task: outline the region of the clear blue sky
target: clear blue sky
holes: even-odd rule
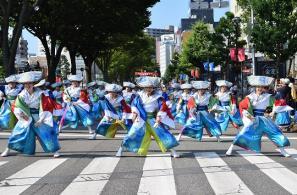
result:
[[[181,18],[184,18],[188,16],[189,2],[189,0],[160,0],[160,2],[155,5],[151,10],[151,21],[152,23],[150,27],[157,28],[164,28],[168,26],[169,25],[180,26],[180,22]],[[37,49],[37,38],[33,37],[29,32],[25,31],[23,33],[24,38],[28,40],[29,53],[36,53]],[[218,21],[220,17],[224,15],[225,12],[229,10],[230,9],[215,9],[215,21]]]

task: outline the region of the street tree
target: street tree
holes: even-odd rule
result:
[[[214,62],[218,64],[222,62],[222,57],[226,52],[224,46],[224,40],[222,36],[211,31],[208,25],[202,22],[197,22],[192,28],[192,33],[189,39],[182,47],[182,52],[180,58],[180,65],[186,68],[197,67],[201,70],[203,70],[203,62],[209,61]]]
[[[120,83],[124,81],[134,81],[134,76],[136,71],[142,71],[144,70],[149,71],[153,71],[156,66],[155,62],[153,58],[155,50],[155,44],[154,39],[146,35],[136,36],[122,46],[117,49],[113,51],[108,73],[110,78]]]
[[[246,41],[241,38],[242,30],[241,25],[235,25],[233,21],[234,17],[235,17],[233,13],[229,12],[226,12],[225,16],[224,16],[220,19],[218,24],[216,28],[215,29],[215,33],[219,36],[223,37],[224,39],[223,46],[221,54],[222,60],[221,64],[223,69],[223,73],[229,78],[231,76],[230,73],[232,72],[227,70],[234,70],[234,68],[237,70],[237,71],[241,69],[239,67],[234,67],[235,63],[232,63],[230,57],[229,52],[231,48],[242,48],[245,44],[246,46]]]
[[[0,7],[1,29],[1,36],[2,36],[0,40],[3,54],[3,63],[6,71],[6,75],[10,75],[15,73],[15,59],[17,48],[22,32],[24,25],[40,8],[40,7],[45,0],[0,0]],[[10,29],[12,31],[10,34]]]
[[[297,8],[297,0],[239,0],[239,5],[242,7],[245,21],[248,22],[249,16],[252,8],[254,12],[255,23],[253,28],[246,28],[247,33],[251,33],[253,42],[256,50],[265,54],[270,58],[276,61],[277,65],[279,66],[284,63],[292,56],[297,52]]]

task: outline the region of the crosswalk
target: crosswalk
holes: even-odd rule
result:
[[[244,165],[239,169],[235,169],[234,165],[230,164],[230,158],[234,158],[244,160],[244,164],[257,168],[248,171],[260,172],[268,179],[284,194],[297,194],[297,172],[296,167],[286,167],[287,163],[283,163],[284,161],[297,162],[297,150],[292,148],[286,150],[293,158],[285,158],[278,156],[271,156],[263,154],[258,154],[242,150],[236,151],[236,155],[232,157],[225,157],[223,154],[214,152],[194,152],[187,155],[186,160],[195,162],[202,172],[197,174],[202,174],[206,177],[205,184],[211,189],[213,194],[257,194],[257,190],[252,182],[257,182],[257,178],[247,181],[240,171],[245,169]],[[135,170],[142,170],[142,174],[136,178],[138,182],[137,188],[133,189],[130,194],[173,195],[177,194],[181,191],[180,187],[188,184],[178,183],[183,181],[178,178],[176,163],[181,159],[174,159],[168,154],[153,154],[144,158],[136,157],[141,159],[136,163],[130,165],[135,166]],[[90,195],[101,194],[114,194],[106,190],[106,186],[111,182],[111,178],[119,182],[126,177],[116,178],[118,167],[122,166],[122,162],[123,158],[128,159],[132,157],[123,157],[119,158],[111,156],[100,156],[91,159],[81,166],[84,167],[70,180],[66,180],[61,189],[47,194],[58,194],[67,195],[86,194]],[[55,172],[59,167],[67,165],[71,158],[65,158],[53,159],[49,159],[37,159],[27,166],[15,170],[13,174],[5,178],[0,181],[0,194],[10,195],[19,194],[29,194],[32,189],[38,194],[37,188],[41,188],[46,185],[55,185],[53,176],[62,178],[64,173]],[[14,169],[9,166],[11,162],[9,158],[0,159],[0,177],[3,170],[9,168]],[[196,194],[206,194],[200,191],[201,188],[198,180],[195,187]],[[185,164],[183,168],[192,168]],[[267,189],[271,187],[266,185]],[[188,175],[189,177],[194,174]]]

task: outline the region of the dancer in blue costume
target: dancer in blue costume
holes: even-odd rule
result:
[[[270,77],[262,76],[249,76],[248,81],[250,85],[256,87],[256,91],[247,96],[239,105],[241,114],[242,114],[243,118],[244,127],[239,133],[234,140],[232,144],[226,153],[226,155],[231,155],[234,145],[240,146],[240,147],[257,152],[261,152],[261,139],[263,135],[267,135],[268,138],[279,148],[282,155],[286,157],[291,156],[283,148],[291,145],[288,139],[282,132],[278,126],[271,120],[267,112],[272,109],[274,101],[271,94],[265,93],[265,88],[271,85],[274,79]]]
[[[64,89],[63,98],[64,101],[66,105],[65,108],[61,121],[59,125],[59,131],[61,132],[62,127],[65,125],[66,127],[70,127],[74,129],[76,129],[80,123],[84,126],[88,128],[89,134],[92,134],[93,132],[91,127],[94,123],[90,113],[90,105],[87,92],[86,90],[81,88],[80,85],[83,79],[82,76],[78,75],[69,75],[67,79],[71,82],[71,86]]]
[[[151,141],[153,136],[156,141],[158,145],[162,152],[166,152],[167,150],[171,150],[173,157],[180,157],[173,148],[178,145],[176,138],[170,133],[169,128],[175,128],[174,121],[169,109],[167,106],[162,94],[155,90],[160,85],[160,78],[154,77],[141,77],[136,80],[137,85],[143,89],[139,94],[134,100],[132,104],[132,116],[133,124],[127,135],[123,141],[122,147],[120,147],[116,155],[118,157],[122,155],[123,148],[128,150],[128,151],[136,153],[140,155],[146,155],[150,146]]]
[[[88,91],[89,101],[91,106],[90,113],[91,116],[94,121],[98,121],[104,116],[102,116],[103,111],[100,99],[101,98],[97,95],[96,90],[97,86],[97,82],[90,82],[92,83],[88,83],[87,88],[88,86]]]
[[[37,88],[34,88],[34,82],[38,81],[33,72],[27,72],[20,75],[18,82],[24,84],[24,89],[18,96],[15,103],[14,113],[18,119],[18,121],[13,130],[8,142],[8,148],[0,155],[3,157],[8,156],[11,149],[19,152],[25,154],[31,155],[35,153],[36,145],[36,138],[40,143],[44,151],[50,153],[54,153],[54,157],[58,157],[60,156],[58,152],[60,148],[57,132],[57,126],[53,120],[53,116],[54,110],[62,108],[62,106],[55,103],[52,99],[45,95],[43,91]]]
[[[128,105],[132,105],[131,104],[133,101],[136,95],[137,94],[133,91],[135,87],[135,84],[134,84],[130,82],[123,82],[123,87],[126,89],[122,91],[123,95],[123,97],[125,101]]]
[[[180,89],[180,84],[176,83],[173,83],[171,86],[173,90],[170,94],[169,96],[170,102],[171,100],[171,105],[169,106],[171,110],[172,115],[174,118],[177,114],[177,107],[178,101],[181,97],[182,91]]]
[[[221,111],[220,113],[216,113],[216,117],[215,118],[216,120],[220,125],[222,132],[226,132],[228,128],[229,122],[236,128],[239,129],[239,127],[243,125],[239,110],[237,108],[237,103],[236,98],[230,93],[229,89],[233,84],[230,82],[223,80],[219,80],[215,82],[217,83],[215,84],[219,87],[219,91],[216,93],[216,97],[218,100],[217,107],[216,109]]]
[[[210,82],[204,81],[192,81],[192,87],[198,91],[189,99],[187,106],[190,114],[184,127],[178,138],[179,141],[182,135],[184,135],[196,139],[201,142],[203,134],[203,129],[205,129],[210,136],[214,136],[220,141],[221,130],[220,126],[214,118],[209,112],[209,110],[213,110],[217,101],[211,94],[207,92],[207,91],[210,86]]]
[[[291,122],[290,112],[294,110],[294,109],[287,104],[288,103],[287,100],[289,100],[291,95],[291,89],[288,85],[290,84],[290,80],[286,78],[287,79],[282,78],[281,80],[280,78],[281,84],[282,86],[276,90],[276,92],[275,99],[276,99],[274,108],[273,113],[275,117],[275,123],[283,130],[284,130],[290,127],[292,120]]]
[[[131,119],[127,119],[128,115],[131,113],[131,109],[120,94],[122,90],[122,87],[118,85],[114,84],[108,84],[105,88],[108,93],[108,94],[104,96],[102,101],[102,105],[104,112],[104,116],[97,127],[97,128],[91,139],[96,139],[96,135],[99,134],[104,136],[108,138],[114,138],[118,130],[123,129],[127,130],[127,132],[132,124],[132,123]]]
[[[181,88],[183,91],[179,100],[176,107],[176,112],[175,121],[181,125],[183,126],[185,125],[187,120],[189,116],[189,113],[187,108],[188,100],[189,100],[191,96],[191,93],[192,85],[187,83],[181,85]]]
[[[18,85],[17,82],[18,78],[15,74],[11,76],[6,78],[5,80],[7,84],[8,85],[2,86],[0,86],[0,90],[2,93],[1,97],[2,101],[2,103],[0,109],[0,128],[3,129],[12,129],[15,125],[17,121],[17,119],[14,114],[12,108],[13,104],[16,99],[18,94],[20,93],[22,89],[22,85]]]
[[[61,90],[62,84],[61,82],[57,82],[51,85],[51,87],[55,90],[51,93],[53,93],[53,96],[56,102],[61,104],[63,103],[63,99],[62,96],[63,92]]]

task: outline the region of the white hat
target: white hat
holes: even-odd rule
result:
[[[192,85],[188,83],[183,84],[181,85],[181,89],[191,89],[192,87]]]
[[[160,83],[161,79],[160,77],[155,77],[143,76],[145,77],[140,77],[136,78],[136,82],[138,86],[143,88],[148,87],[158,87]]]
[[[174,83],[170,86],[175,89],[179,89],[180,88],[180,84],[176,83]]]
[[[35,76],[36,81],[40,81],[42,79],[43,73],[40,71],[32,71],[32,72]]]
[[[84,78],[80,75],[68,75],[68,77],[67,77],[69,81],[72,81],[70,82],[74,81],[81,82],[83,79]]]
[[[90,87],[91,87],[95,86],[97,83],[94,81],[87,84],[88,89]]]
[[[275,78],[264,76],[254,76],[252,75],[247,77],[248,81],[248,83],[252,86],[269,86],[273,83],[274,79]]]
[[[6,78],[5,79],[6,83],[14,83],[18,81],[18,76],[16,75],[12,75]]]
[[[193,88],[198,89],[198,90],[201,89],[205,89],[209,88],[211,83],[207,81],[193,81],[192,84]]]
[[[121,92],[122,91],[122,87],[120,85],[114,84],[109,84],[105,86],[105,90],[108,92],[116,92],[114,93]]]
[[[60,82],[55,82],[57,83],[53,83],[51,86],[52,88],[61,87],[62,85],[62,83]]]
[[[44,79],[42,80],[38,83],[33,86],[35,87],[40,87],[45,85],[46,84],[46,80]]]
[[[222,87],[223,86],[232,87],[233,83],[230,82],[225,80],[217,80],[216,83],[217,86]]]
[[[21,73],[19,76],[18,83],[31,83],[39,81],[42,78],[38,76],[40,76],[40,75],[33,71],[29,72]]]
[[[99,86],[104,86],[106,83],[103,81],[96,81],[96,84]]]
[[[290,80],[287,78],[282,78],[280,79],[281,83],[289,85],[287,84],[290,84]]]
[[[72,83],[68,80],[64,80],[63,83],[65,85],[70,84]]]
[[[135,84],[134,84],[130,82],[123,82],[123,87],[135,88]]]

